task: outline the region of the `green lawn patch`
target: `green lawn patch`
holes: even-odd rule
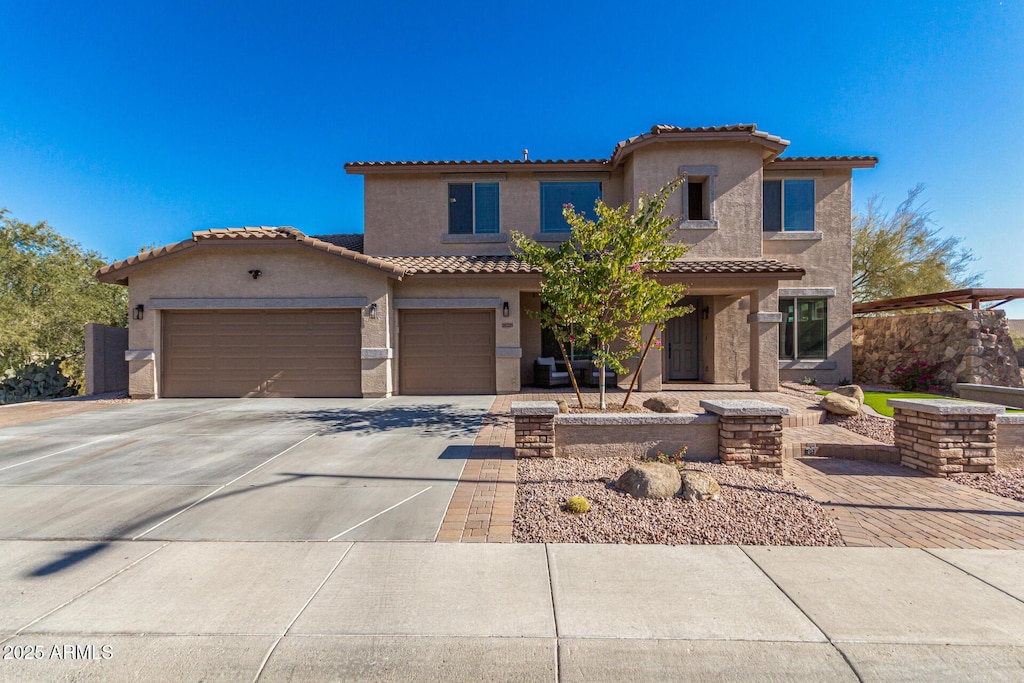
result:
[[[894,410],[886,404],[889,399],[933,399],[935,398],[957,400],[962,400],[939,394],[893,391],[894,392],[872,391],[864,391],[865,398],[864,403],[880,414],[889,417],[893,417]],[[1006,408],[1008,413],[1019,413],[1024,411],[1017,409]],[[814,392],[819,395],[825,395],[832,392],[826,390]]]

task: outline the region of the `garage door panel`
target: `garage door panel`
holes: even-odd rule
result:
[[[171,397],[221,397],[244,396],[308,397],[357,397],[361,395],[361,320],[358,311],[320,310],[257,310],[253,311],[164,311],[161,395]]]
[[[399,344],[399,366],[401,394],[495,394],[495,320],[493,311],[444,311],[400,311]]]

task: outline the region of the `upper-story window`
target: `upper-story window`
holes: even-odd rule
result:
[[[810,179],[787,179],[783,180],[766,180],[763,184],[763,231],[768,232],[791,231],[813,231],[815,227],[814,213],[815,197],[815,181]]]
[[[578,213],[585,214],[589,218],[594,218],[594,207],[596,200],[602,197],[602,184],[598,182],[540,182],[540,224],[542,233],[561,232],[568,232],[570,228],[562,214],[564,204],[571,204]]]
[[[707,165],[681,166],[678,173],[685,178],[681,191],[683,208],[682,215],[683,223],[711,223],[714,228],[715,214],[714,208],[715,196],[715,183],[718,172],[717,166]],[[690,227],[708,227],[702,225]]]
[[[452,183],[448,184],[449,234],[479,234],[498,233],[500,229],[499,206],[499,184],[495,182],[486,183]]]

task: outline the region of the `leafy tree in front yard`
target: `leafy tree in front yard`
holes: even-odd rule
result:
[[[118,326],[127,325],[127,293],[125,288],[98,282],[92,273],[108,261],[96,252],[83,249],[81,245],[59,234],[44,222],[31,225],[11,217],[6,209],[0,209],[0,374],[7,369],[16,370],[35,360],[54,358],[62,360],[65,373],[80,385],[84,385],[84,325],[89,322]]]
[[[689,311],[674,306],[687,290],[684,284],[662,284],[653,275],[666,271],[672,261],[683,258],[689,247],[673,242],[676,219],[663,213],[668,199],[684,180],[679,177],[652,195],[642,194],[633,213],[628,204],[612,209],[599,200],[594,204],[596,220],[590,220],[569,204],[563,206],[563,215],[571,228],[571,237],[556,250],[544,246],[517,232],[513,232],[513,242],[520,257],[542,271],[540,322],[556,337],[568,368],[565,343],[589,344],[594,347],[594,362],[600,369],[600,406],[605,409],[605,366],[619,373],[625,372],[622,360],[641,353],[640,368],[656,340],[657,332],[667,319],[679,316]],[[642,327],[654,324],[656,329],[644,343]],[[582,408],[583,400],[573,377],[573,385]],[[626,398],[627,402],[639,374],[639,367]]]
[[[971,250],[962,245],[962,238],[954,236],[942,237],[931,216],[918,202],[924,186],[919,185],[909,191],[906,198],[892,214],[883,213],[882,202],[875,196],[869,200],[865,211],[853,218],[853,298],[856,303],[971,287],[980,284],[982,274],[970,272],[970,264],[976,260]]]

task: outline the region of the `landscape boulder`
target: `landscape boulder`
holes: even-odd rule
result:
[[[834,392],[838,394],[856,399],[862,406],[864,402],[864,391],[857,385],[845,385],[836,388]]]
[[[558,400],[557,402],[558,408],[560,413],[565,414],[570,412],[567,402],[564,400]]]
[[[636,498],[670,498],[679,493],[681,486],[681,477],[676,467],[667,464],[650,462],[635,464],[619,477],[616,487]]]
[[[658,413],[679,413],[681,406],[680,402],[677,398],[670,396],[654,396],[644,401],[643,406],[652,411]]]
[[[721,491],[719,484],[710,474],[702,471],[684,471],[681,476],[682,484],[681,497],[688,502],[715,501],[719,500]]]
[[[820,402],[820,407],[825,410],[834,414],[840,415],[855,416],[861,413],[861,404],[856,398],[847,396],[833,392],[824,396]]]

